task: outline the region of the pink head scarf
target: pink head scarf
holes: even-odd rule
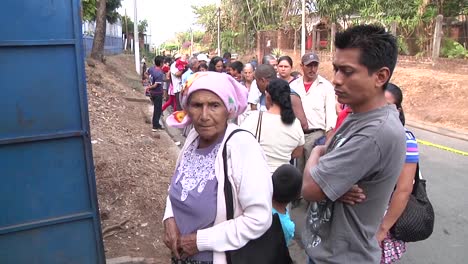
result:
[[[247,88],[238,82],[228,74],[213,72],[198,72],[189,77],[181,93],[181,102],[182,106],[186,111],[188,104],[188,99],[193,92],[200,90],[208,90],[218,95],[223,102],[229,114],[229,118],[235,118],[244,112],[247,106],[247,100],[248,92]],[[185,111],[177,111],[172,114],[167,118],[166,123],[170,126],[178,128],[183,128],[192,123]]]

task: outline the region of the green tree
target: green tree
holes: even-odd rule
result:
[[[106,20],[110,23],[115,23],[120,17],[119,13],[117,11],[118,8],[121,7],[121,1],[123,0],[106,0]],[[86,21],[94,21],[96,20],[97,8],[97,0],[82,0],[83,20]]]

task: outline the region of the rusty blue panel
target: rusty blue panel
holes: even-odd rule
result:
[[[0,120],[0,195],[0,259],[1,263],[105,263],[97,200],[87,104],[80,15],[81,9],[79,0],[4,0],[0,9]]]
[[[83,220],[46,226],[39,228],[21,231],[0,236],[0,257],[1,263],[10,264],[24,263],[33,264],[53,264],[74,263],[78,264],[93,263],[97,263],[96,258],[98,254],[96,247],[90,241],[94,241],[93,227],[93,223],[91,219],[83,219]]]

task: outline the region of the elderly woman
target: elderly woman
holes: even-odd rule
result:
[[[180,128],[192,123],[194,127],[189,134],[181,151],[170,186],[164,218],[165,235],[164,242],[173,254],[173,263],[227,263],[224,252],[241,248],[250,240],[258,238],[270,227],[272,220],[272,181],[265,158],[260,146],[252,135],[246,132],[235,133],[226,143],[227,138],[238,126],[228,123],[228,119],[235,118],[247,108],[247,90],[229,75],[215,72],[200,72],[190,77],[182,93],[182,104],[185,111],[175,113],[168,117],[167,124]],[[224,184],[231,184],[233,189],[234,219],[227,220]],[[225,182],[222,151],[225,145],[227,152],[227,169],[229,182]]]

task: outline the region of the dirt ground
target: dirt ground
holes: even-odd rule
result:
[[[106,65],[96,63],[94,67],[86,66],[90,120],[98,195],[106,257],[110,258],[122,256],[135,256],[149,258],[154,258],[154,263],[168,263],[169,253],[162,241],[163,228],[161,222],[164,210],[166,193],[177,155],[177,148],[169,136],[163,132],[151,133],[151,124],[147,123],[143,111],[147,108],[148,102],[143,93],[138,77],[134,72],[132,56],[120,55],[107,58]],[[142,102],[132,102],[123,98],[141,98]]]
[[[152,258],[154,263],[168,263],[169,253],[162,241],[163,232],[162,221],[168,185],[173,172],[178,149],[166,132],[153,133],[144,112],[149,103],[143,95],[140,79],[134,72],[133,56],[128,55],[108,56],[105,64],[91,62],[86,66],[90,121],[97,186],[105,249],[107,258],[126,256]],[[443,127],[468,131],[468,105],[465,101],[468,97],[468,62],[464,61],[453,63],[445,61],[434,66],[426,62],[416,62],[404,58],[399,61],[393,80],[404,90],[405,95],[404,106],[406,114],[410,119],[435,124]],[[320,68],[320,74],[331,80],[332,75],[331,58],[323,54]],[[137,98],[137,102],[124,99]]]

